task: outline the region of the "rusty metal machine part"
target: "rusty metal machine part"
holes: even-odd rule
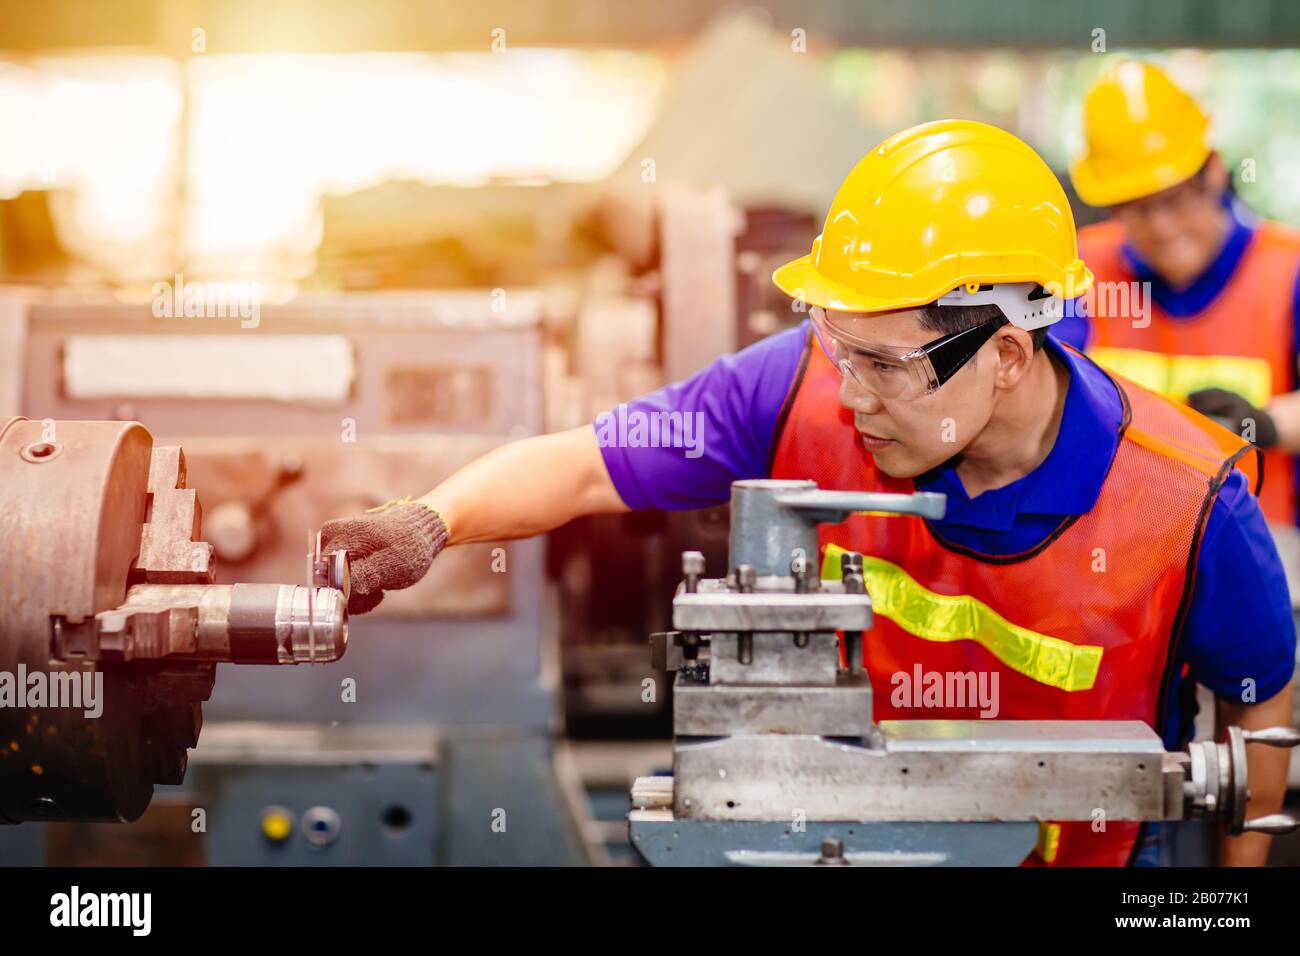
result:
[[[217,662],[280,664],[337,661],[347,646],[346,594],[314,575],[311,586],[268,584],[213,585],[213,547],[200,539],[201,508],[196,491],[186,487],[185,455],[178,446],[155,447],[148,431],[137,422],[39,422],[13,417],[0,425],[0,820],[132,820],[145,810],[156,783],[180,784],[202,724],[201,703],[211,695]],[[333,581],[346,583],[346,559],[321,570]]]

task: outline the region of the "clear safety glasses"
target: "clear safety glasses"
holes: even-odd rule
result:
[[[1003,316],[966,330],[945,335],[919,347],[905,347],[876,344],[865,341],[851,331],[852,325],[865,320],[833,316],[820,307],[810,307],[812,324],[819,342],[832,364],[866,390],[881,398],[911,400],[934,392],[955,374],[1008,320]]]

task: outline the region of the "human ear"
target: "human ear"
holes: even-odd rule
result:
[[[1033,345],[1031,333],[1013,326],[1004,326],[996,335],[994,339],[997,357],[997,367],[995,377],[995,387],[1007,389],[1013,388],[1027,372],[1034,355]]]

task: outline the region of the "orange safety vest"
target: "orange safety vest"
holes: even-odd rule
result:
[[[1084,228],[1079,235],[1080,253],[1094,274],[1097,283],[1089,293],[1092,333],[1089,355],[1101,365],[1180,402],[1189,392],[1215,386],[1239,393],[1260,408],[1272,397],[1293,390],[1293,289],[1300,258],[1300,235],[1267,221],[1258,227],[1227,284],[1198,315],[1174,319],[1151,301],[1148,315],[1135,315],[1130,284],[1138,281],[1121,255],[1126,233],[1121,225],[1112,221]],[[1295,458],[1280,449],[1269,449],[1263,454],[1264,487],[1259,497],[1262,509],[1269,522],[1292,526],[1296,517]]]
[[[1085,515],[1066,517],[1044,543],[1011,556],[984,555],[947,540],[923,518],[854,515],[842,524],[820,528],[823,552],[840,548],[861,552],[876,622],[864,641],[864,658],[874,689],[874,719],[973,719],[979,708],[895,702],[896,675],[921,671],[945,674],[998,674],[998,719],[1142,720],[1158,732],[1174,671],[1177,641],[1190,601],[1195,563],[1212,502],[1235,465],[1253,479],[1254,447],[1187,408],[1111,376],[1124,405],[1119,445],[1095,506]],[[850,412],[838,403],[839,375],[821,350],[806,343],[802,370],[787,398],[775,446],[771,477],[809,479],[828,489],[911,493],[916,484],[881,474],[860,442]],[[1141,824],[1115,821],[1095,833],[1089,821],[1042,825],[1038,862],[1072,865],[1125,865]]]

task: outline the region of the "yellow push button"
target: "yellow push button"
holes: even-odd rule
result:
[[[281,843],[288,839],[293,830],[294,823],[292,812],[285,808],[273,806],[266,809],[263,813],[261,820],[261,827],[263,835],[270,843]]]

